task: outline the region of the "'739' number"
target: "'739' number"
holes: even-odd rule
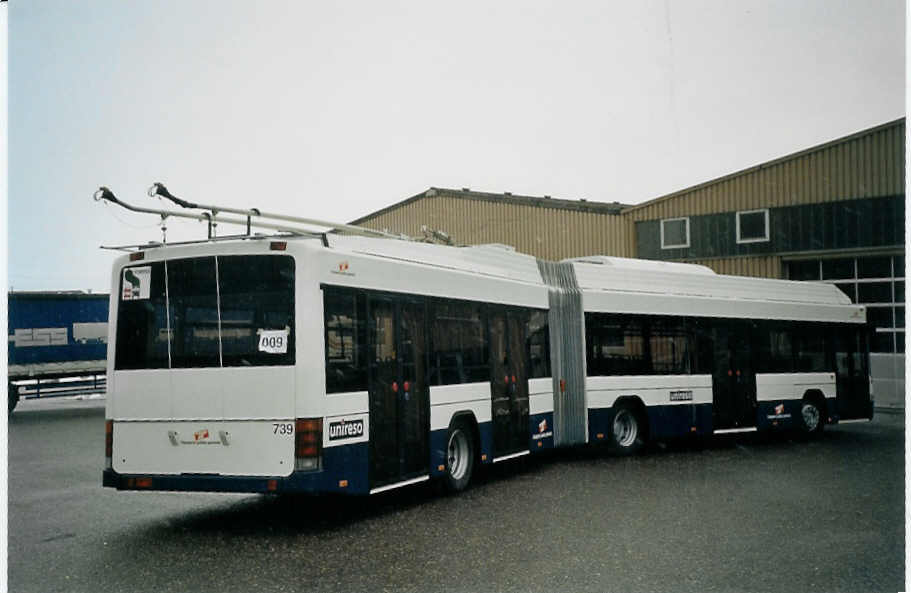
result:
[[[288,435],[293,434],[293,423],[273,423],[273,434]]]

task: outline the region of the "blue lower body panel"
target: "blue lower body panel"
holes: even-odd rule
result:
[[[802,399],[787,400],[763,401],[757,403],[757,412],[756,429],[761,430],[787,430],[803,428],[801,412]],[[837,423],[839,419],[836,398],[825,398],[825,409],[821,410],[822,416],[821,420],[825,423]]]
[[[658,439],[680,437],[688,435],[706,435],[712,433],[712,405],[707,404],[683,404],[647,407],[649,438]],[[615,408],[597,408],[589,410],[589,443],[609,441],[611,434]]]
[[[529,442],[529,448],[531,452],[540,452],[554,448],[553,425],[553,412],[546,412],[537,414],[529,415],[529,431],[530,435]]]
[[[757,402],[757,409],[756,428],[759,430],[778,430],[794,428],[800,426],[799,421],[801,414],[801,400],[781,400],[777,401],[765,401]]]
[[[711,434],[713,428],[711,404],[686,404],[684,405],[676,405],[654,406],[649,409],[649,433],[652,438],[671,438],[689,435]]]

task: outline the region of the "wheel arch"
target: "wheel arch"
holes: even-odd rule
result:
[[[456,412],[451,416],[449,424],[449,430],[458,424],[465,424],[468,428],[471,434],[474,446],[476,461],[480,461],[481,451],[480,432],[478,423],[475,415],[472,410],[461,410]]]
[[[824,394],[819,388],[812,388],[806,390],[803,395],[803,400],[811,401],[816,404],[822,415],[821,421],[825,422],[825,418],[829,416],[826,399]]]

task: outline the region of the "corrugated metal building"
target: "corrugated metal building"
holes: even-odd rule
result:
[[[556,260],[595,253],[633,257],[632,227],[620,214],[625,206],[618,203],[607,203],[515,195],[509,193],[497,194],[461,189],[431,188],[405,200],[356,220],[352,224],[420,237],[423,227],[444,232],[457,244],[466,245],[493,243],[507,244],[519,251],[545,259]]]
[[[904,399],[904,307],[905,118],[875,127],[634,206],[586,201],[434,188],[352,222],[362,225],[421,237],[423,227],[447,233],[455,244],[502,243],[541,258],[555,260],[596,254],[699,263],[719,273],[835,283],[855,301],[868,305],[868,315],[877,328],[873,344],[873,371],[880,404],[901,405]]]

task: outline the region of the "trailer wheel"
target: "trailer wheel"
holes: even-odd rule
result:
[[[11,415],[13,411],[18,403],[20,398],[18,386],[10,382],[8,385],[8,415]]]
[[[643,417],[634,407],[627,404],[621,404],[616,410],[611,427],[611,448],[614,453],[627,456],[636,454],[644,447],[646,440],[646,427]]]
[[[468,485],[472,475],[476,455],[474,434],[466,422],[457,419],[448,430],[444,484],[447,491],[455,493],[464,490]]]
[[[800,421],[803,433],[810,435],[817,435],[822,432],[824,425],[823,413],[818,402],[814,398],[803,398],[800,409],[801,415]]]

